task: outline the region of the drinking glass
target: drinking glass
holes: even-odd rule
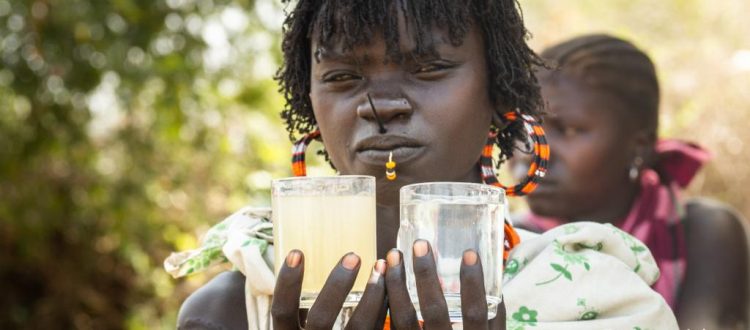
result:
[[[400,225],[397,247],[403,252],[406,269],[407,288],[419,318],[423,319],[420,312],[412,260],[412,245],[415,240],[424,239],[431,243],[438,275],[447,304],[452,322],[461,322],[460,274],[463,252],[467,249],[474,249],[481,259],[488,307],[488,319],[493,319],[497,313],[497,307],[501,302],[504,231],[505,201],[504,189],[476,183],[436,182],[407,185],[400,189]]]
[[[343,307],[356,306],[365,288],[368,278],[369,266],[376,261],[376,221],[375,178],[370,176],[332,176],[328,177],[297,177],[272,180],[272,217],[274,230],[275,268],[277,274],[287,255],[293,249],[301,250],[305,257],[305,269],[299,308],[310,308],[316,299],[332,269],[347,252],[355,252],[361,259],[361,267],[356,281]]]

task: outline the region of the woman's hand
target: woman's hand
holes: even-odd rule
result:
[[[345,299],[352,287],[360,266],[360,258],[352,253],[345,255],[329,276],[324,287],[307,315],[306,320],[301,320],[299,312],[299,300],[304,270],[304,257],[301,251],[293,250],[287,257],[278,275],[272,306],[272,316],[275,329],[300,329],[300,322],[305,323],[305,329],[329,329],[333,326]],[[385,291],[387,287],[392,329],[420,329],[420,324],[406,288],[405,270],[400,250],[392,249],[387,256],[387,265],[382,259],[376,262],[362,298],[347,325],[346,329],[383,329]],[[413,246],[414,256],[413,262],[421,313],[424,320],[424,327],[431,329],[451,329],[448,310],[438,278],[431,248],[428,242],[419,239]],[[503,303],[498,307],[497,318],[487,321],[487,307],[481,262],[477,254],[472,250],[468,250],[464,253],[460,272],[463,324],[465,329],[505,329],[505,308]]]
[[[311,330],[332,328],[346,298],[354,283],[360,267],[360,259],[356,254],[352,253],[345,255],[332,271],[312,307],[307,314],[306,320],[300,317],[299,308],[299,303],[304,270],[304,256],[301,251],[293,250],[288,255],[278,275],[274,293],[271,311],[274,328],[279,330],[298,329],[303,325],[305,329]],[[386,270],[385,260],[378,260],[373,268],[371,275],[363,295],[346,327],[348,329],[382,329],[385,313],[385,281],[384,274]]]
[[[413,246],[413,265],[416,281],[420,309],[424,322],[424,327],[428,329],[451,329],[451,325],[447,307],[437,274],[432,249],[428,242],[423,240],[417,240]],[[497,317],[492,320],[487,321],[487,306],[481,261],[474,250],[466,250],[463,255],[460,273],[463,329],[505,329],[505,309],[504,302],[498,306]],[[389,301],[391,322],[394,329],[419,329],[416,312],[412,304],[406,287],[405,270],[400,250],[392,249],[387,255],[387,267],[385,281]]]

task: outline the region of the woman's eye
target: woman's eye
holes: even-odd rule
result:
[[[578,135],[581,131],[577,128],[568,126],[563,126],[561,130],[562,134],[567,137],[574,137]]]
[[[415,74],[420,74],[437,73],[443,71],[452,67],[452,65],[447,63],[436,63],[432,62],[434,63],[426,63],[418,66],[414,71]]]
[[[579,128],[572,126],[566,125],[558,122],[554,122],[550,121],[546,127],[551,133],[558,134],[564,137],[572,138],[578,135],[582,132]]]
[[[347,73],[336,73],[332,74],[329,74],[322,77],[323,82],[343,82],[355,80],[361,80],[361,77],[353,74]]]

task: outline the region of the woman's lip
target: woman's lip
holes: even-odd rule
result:
[[[378,149],[369,149],[357,151],[357,157],[363,162],[367,164],[379,166],[383,166],[387,163],[392,152],[392,160],[397,163],[402,163],[407,162],[419,156],[423,149],[423,147],[407,146],[397,146],[392,149],[386,149],[382,150]]]
[[[409,137],[400,135],[392,135],[388,134],[386,135],[375,135],[364,138],[357,142],[354,146],[356,151],[377,150],[390,150],[402,147],[416,147],[421,146],[421,143]]]

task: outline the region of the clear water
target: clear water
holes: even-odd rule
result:
[[[448,303],[451,320],[461,322],[460,287],[460,268],[463,252],[467,249],[474,249],[478,254],[482,262],[485,286],[488,303],[488,318],[494,318],[500,300],[502,287],[503,218],[504,214],[503,204],[497,203],[479,203],[468,201],[435,199],[401,204],[401,220],[398,238],[398,247],[404,254],[404,259],[407,272],[407,287],[413,298],[417,298],[416,285],[413,273],[412,258],[412,243],[418,239],[426,239],[431,243],[442,288]],[[418,303],[414,302],[415,307],[418,311]]]
[[[445,294],[445,297],[449,312],[450,320],[453,323],[461,323],[462,319],[461,310],[461,303],[460,294],[455,294],[451,293],[449,294]],[[503,299],[497,297],[486,295],[488,310],[488,320],[494,319],[497,314],[497,309]],[[423,319],[419,305],[417,296],[411,296],[412,301],[417,312],[418,319],[422,320]],[[456,329],[456,324],[454,324],[454,329]]]

